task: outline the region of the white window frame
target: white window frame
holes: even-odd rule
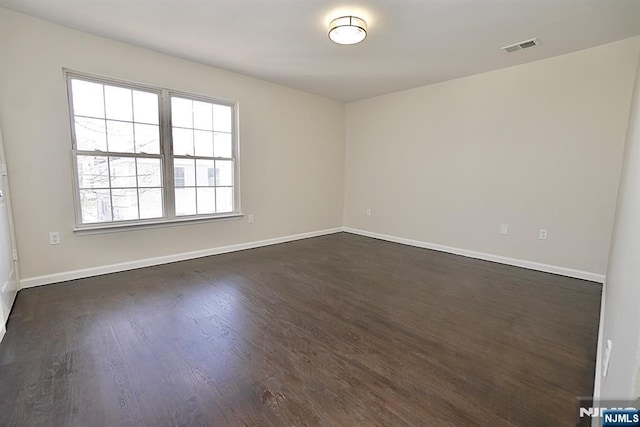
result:
[[[240,198],[240,156],[238,130],[238,103],[222,99],[147,85],[65,69],[63,69],[66,84],[69,110],[69,121],[71,128],[71,157],[76,226],[73,232],[80,233],[94,233],[124,230],[134,228],[150,228],[199,221],[230,219],[242,217]],[[102,84],[158,94],[159,103],[158,110],[159,114],[160,154],[155,156],[161,159],[163,207],[163,218],[126,220],[91,223],[83,223],[80,199],[80,189],[77,156],[90,154],[89,150],[77,150],[74,119],[72,87],[71,82],[72,78]],[[173,162],[174,158],[172,141],[171,100],[172,96],[232,107],[232,122],[231,126],[233,171],[233,191],[234,211],[217,214],[201,214],[177,216],[175,212],[175,192]],[[120,156],[122,153],[96,151],[94,154]]]

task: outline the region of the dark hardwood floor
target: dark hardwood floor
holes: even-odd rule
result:
[[[598,284],[341,233],[262,248],[24,290],[19,293],[0,350],[0,426],[294,426],[312,425],[335,426],[377,425],[396,426],[575,426],[576,397],[592,393],[601,288]]]

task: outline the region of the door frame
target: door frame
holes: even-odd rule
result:
[[[6,332],[6,324],[18,291],[20,290],[20,280],[19,267],[17,257],[17,248],[15,230],[8,174],[6,168],[6,157],[4,147],[3,134],[0,126],[0,179],[4,180],[4,202],[7,210],[7,214],[12,254],[13,259],[12,264],[13,270],[9,277],[11,279],[12,275],[15,283],[15,292],[13,292],[7,313],[3,312],[2,304],[0,302],[0,342]],[[4,293],[5,289],[1,289],[5,285],[0,282],[0,293]],[[7,283],[10,285],[11,280]]]

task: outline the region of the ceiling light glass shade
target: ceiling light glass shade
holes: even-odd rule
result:
[[[345,16],[334,19],[330,24],[329,29],[329,37],[333,42],[346,45],[359,43],[365,39],[367,34],[367,24],[363,19],[353,16]]]

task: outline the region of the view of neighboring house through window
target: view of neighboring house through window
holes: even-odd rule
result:
[[[234,105],[199,97],[186,96],[161,89],[92,78],[69,73],[68,77],[73,133],[73,147],[76,175],[78,226],[111,223],[149,222],[180,217],[212,217],[237,213],[237,190],[235,184],[237,162],[235,151]]]
[[[185,168],[181,166],[174,166],[174,185],[176,188],[180,188],[185,187]]]

